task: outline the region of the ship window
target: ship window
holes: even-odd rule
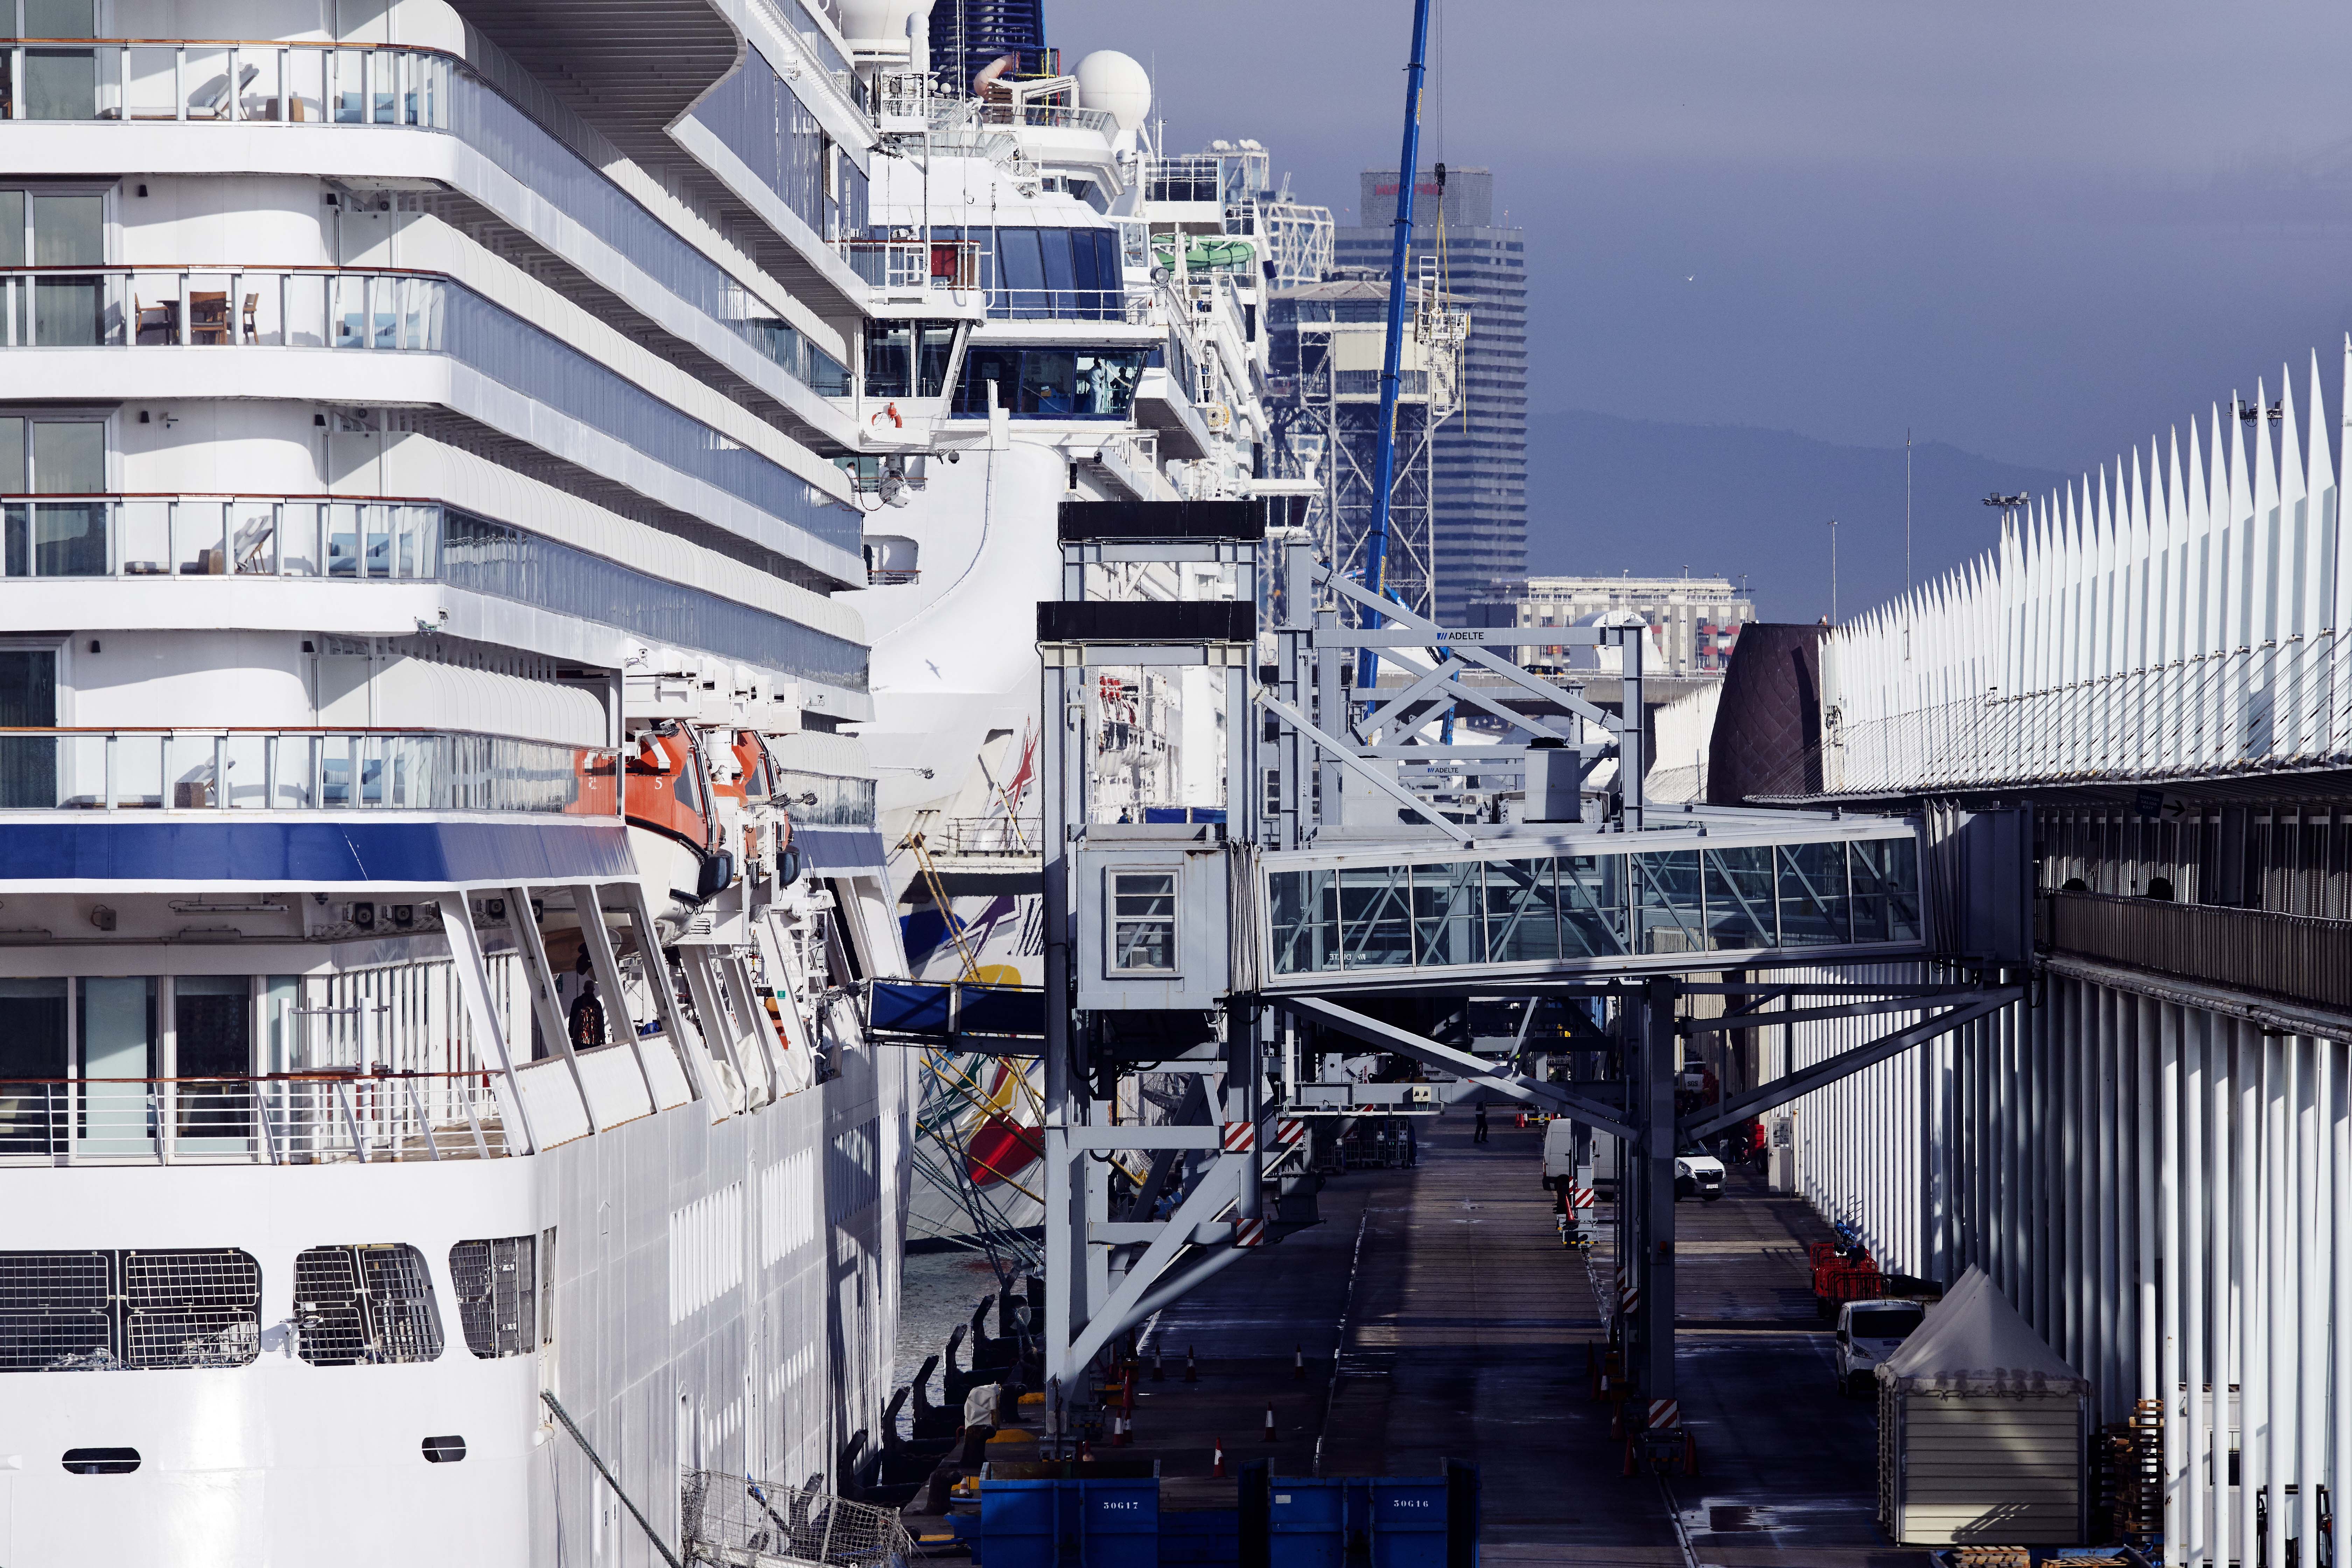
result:
[[[259,1268],[252,1256],[232,1247],[149,1251],[67,1251],[0,1253],[0,1372],[242,1367],[257,1358],[259,1347]]]
[[[467,1457],[467,1446],[462,1435],[426,1436],[421,1446],[423,1457],[428,1462],[436,1463],[458,1462]]]
[[[1176,909],[1175,873],[1169,871],[1112,873],[1111,878],[1113,935],[1111,967],[1114,972],[1172,972],[1176,967]]]
[[[415,1247],[396,1244],[318,1247],[303,1251],[296,1259],[295,1301],[299,1356],[306,1362],[320,1366],[431,1362],[442,1352],[442,1333],[424,1257]]]
[[[968,355],[955,410],[961,416],[985,416],[988,411],[987,383],[996,383],[998,405],[1018,418],[1127,418],[1145,358],[1141,350],[1075,350],[1038,347],[1024,349],[973,349]]]
[[[66,1450],[62,1458],[63,1468],[68,1472],[79,1475],[104,1475],[125,1474],[137,1470],[142,1461],[139,1450],[128,1447],[84,1447]]]
[[[478,1358],[492,1359],[526,1353],[534,1348],[537,1338],[537,1300],[536,1237],[529,1237],[461,1241],[451,1249],[449,1267],[467,1348]]]

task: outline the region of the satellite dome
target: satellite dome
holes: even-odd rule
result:
[[[837,9],[841,29],[845,39],[903,41],[907,37],[909,20],[924,6],[925,0],[838,0]]]
[[[1084,108],[1108,111],[1113,117],[1123,138],[1141,125],[1152,104],[1151,80],[1144,67],[1129,56],[1117,51],[1100,50],[1087,55],[1076,67],[1080,102]]]

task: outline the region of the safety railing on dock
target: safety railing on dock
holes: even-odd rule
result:
[[[503,1108],[491,1079],[484,1073],[344,1072],[246,1077],[152,1079],[63,1079],[0,1080],[0,1163],[255,1163],[307,1164],[497,1158],[509,1154]]]
[[[2352,921],[2084,892],[2059,891],[2049,896],[2047,938],[2053,951],[2166,973],[2202,984],[2264,993],[2337,1008],[2352,1008]]]

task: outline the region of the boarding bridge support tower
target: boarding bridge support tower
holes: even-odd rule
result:
[[[1453,629],[1390,603],[1379,626],[1344,625],[1339,608],[1367,595],[1297,539],[1266,541],[1260,502],[1066,503],[1060,521],[1064,597],[1037,606],[1042,676],[1045,1361],[1058,1437],[1074,1439],[1097,1361],[1160,1307],[1316,1219],[1305,1121],[1420,1110],[1473,1094],[1503,1097],[1621,1142],[1616,1339],[1631,1382],[1628,1461],[1661,1462],[1684,1451],[1673,1356],[1675,1162],[1678,1151],[2016,1000],[2022,952],[1978,939],[1979,922],[1934,911],[1923,879],[1934,853],[1920,818],[1648,806],[1642,795],[1642,626]],[[1118,693],[1145,670],[1179,671],[1192,700],[1215,702],[1224,806],[1108,811],[1097,801],[1096,757],[1120,743]],[[1709,1032],[1874,1015],[1895,1026],[1868,1044],[1696,1111],[1676,1103],[1684,1042]],[[1502,657],[1537,639],[1590,643],[1619,662],[1625,700],[1615,714]],[[1326,1082],[1316,1063],[1363,1047],[1424,1069],[1414,1082]],[[1522,1000],[1518,1040],[1474,1038],[1466,1023],[1472,995]],[[1591,1021],[1567,1050],[1532,1050],[1525,1033],[1538,1001]],[[1262,637],[1255,618],[1260,567],[1279,549],[1286,584],[1282,621]],[[1811,980],[1840,963],[1916,962],[1917,984]],[[1439,721],[1448,710],[1488,715],[1496,744],[1451,744]],[[1147,1118],[1136,1074],[1185,1086]],[[1391,673],[1369,691],[1354,686],[1361,655],[1374,649]],[[1988,882],[2021,901],[2025,867],[2003,863]],[[1720,1015],[1694,1017],[1691,998],[1712,994]]]

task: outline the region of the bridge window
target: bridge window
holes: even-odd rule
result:
[[[1772,850],[1769,846],[1704,851],[1708,945],[1711,950],[1745,950],[1776,946],[1776,927]]]
[[[1771,948],[1918,942],[1923,935],[1916,841],[1907,838],[1661,850],[1382,867],[1307,868],[1268,871],[1267,909],[1273,973],[1290,974],[1377,968],[1601,961],[1628,955],[1750,951]]]
[[[1111,966],[1117,972],[1173,972],[1177,967],[1175,872],[1171,871],[1112,872],[1113,946]]]
[[[1850,866],[1854,940],[1860,942],[1907,942],[1919,940],[1923,933],[1918,889],[1916,841],[1906,838],[1862,842],[1853,845]]]
[[[1780,912],[1780,945],[1787,947],[1843,944],[1853,941],[1843,844],[1832,842],[1778,846],[1776,850]]]
[[[1646,854],[1633,858],[1639,891],[1638,951],[1644,953],[1675,953],[1700,951],[1705,948],[1703,909],[1699,873],[1700,853],[1691,850]]]

